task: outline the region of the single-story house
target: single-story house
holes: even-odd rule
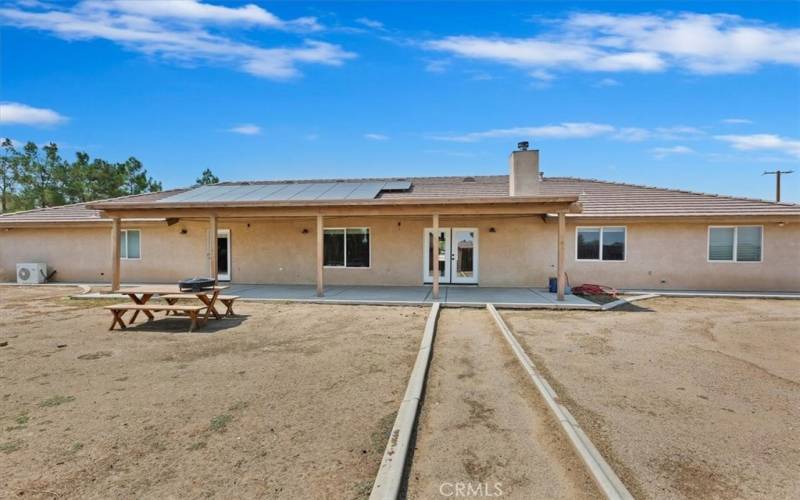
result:
[[[319,295],[326,285],[419,285],[431,282],[436,295],[441,284],[516,287],[545,287],[550,277],[559,277],[559,292],[565,284],[600,283],[620,288],[773,291],[800,291],[800,205],[578,178],[542,176],[539,169],[539,151],[523,148],[510,154],[510,175],[326,180],[232,182],[0,215],[0,281],[14,281],[16,263],[41,262],[56,271],[55,280],[67,282],[135,282],[164,283],[194,276],[216,275],[219,280],[258,284],[316,284]]]

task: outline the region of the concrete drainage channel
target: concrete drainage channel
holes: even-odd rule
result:
[[[419,351],[370,496],[371,500],[393,500],[399,498],[426,498],[458,493],[458,480],[464,481],[464,470],[480,470],[480,474],[502,478],[519,489],[514,496],[529,496],[564,497],[594,486],[608,499],[632,499],[631,495],[537,369],[492,304],[487,304],[486,310],[441,311],[440,303],[433,303]],[[503,482],[482,482],[462,486],[489,496],[504,495]],[[552,444],[552,433],[561,433],[569,444],[562,450]],[[526,376],[520,377],[514,365],[523,368]]]

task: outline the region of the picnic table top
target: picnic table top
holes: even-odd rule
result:
[[[221,285],[195,292],[189,291],[181,291],[177,285],[143,285],[145,286],[140,286],[121,288],[116,293],[127,294],[150,294],[155,295],[174,294],[178,294],[190,296],[207,295],[217,291],[221,291],[230,287]]]

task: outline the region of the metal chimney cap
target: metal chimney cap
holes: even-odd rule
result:
[[[529,146],[529,142],[527,141],[520,141],[522,142],[518,142],[517,146],[519,150],[523,151],[527,151]]]

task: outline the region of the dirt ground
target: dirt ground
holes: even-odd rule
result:
[[[507,346],[488,312],[482,309],[443,309],[439,319],[429,377],[417,432],[417,440],[408,481],[408,498],[415,499],[474,496],[528,499],[535,498],[590,498],[598,495],[594,485],[531,383]],[[463,493],[480,491],[474,495],[458,494],[459,484]]]
[[[368,496],[419,346],[428,308],[242,303],[237,304],[238,317],[210,322],[208,326],[189,335],[185,318],[163,319],[124,331],[108,332],[112,315],[99,307],[105,303],[64,299],[76,289],[0,287],[0,345],[0,393],[0,498],[152,498],[183,497],[356,498]]]
[[[559,312],[503,311],[503,317],[585,430],[636,498],[800,498],[800,302],[791,300],[660,298],[634,303],[622,311],[596,312],[563,311]]]

